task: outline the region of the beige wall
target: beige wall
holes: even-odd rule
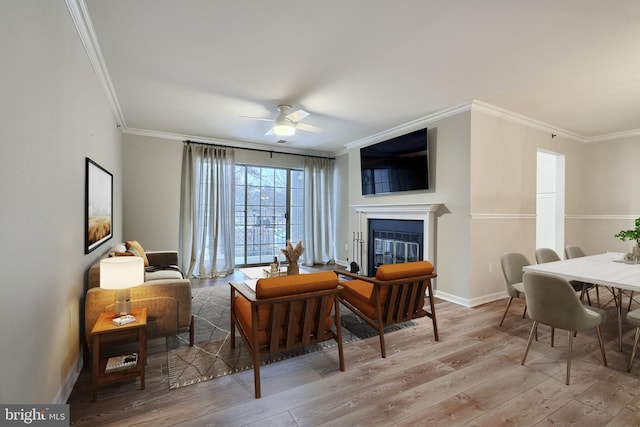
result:
[[[467,296],[469,305],[475,305],[504,296],[504,282],[499,260],[503,253],[512,251],[523,252],[533,263],[536,246],[536,166],[538,149],[565,155],[565,244],[578,244],[588,253],[600,253],[608,251],[628,251],[632,244],[619,242],[613,236],[619,229],[633,228],[633,218],[640,216],[640,198],[628,194],[638,194],[634,184],[640,177],[639,169],[634,165],[640,157],[640,137],[593,143],[587,143],[560,136],[552,137],[550,131],[542,131],[498,117],[474,111],[472,115],[471,138],[471,223],[470,246],[471,277]]]
[[[336,157],[334,178],[335,196],[336,203],[335,204],[336,219],[335,224],[336,232],[335,243],[336,247],[335,252],[335,256],[336,262],[343,265],[347,265],[351,261],[352,253],[352,236],[349,221],[349,195],[351,184],[349,173],[349,154],[343,154]]]
[[[128,240],[138,240],[146,250],[179,250],[180,195],[183,142],[154,137],[125,134],[123,140],[123,163],[125,182],[123,190],[124,228],[124,237]],[[235,153],[236,163],[292,168],[303,168],[303,157],[292,155],[253,151],[236,148]]]
[[[436,259],[431,260],[436,265],[438,276],[436,286],[439,295],[446,295],[455,301],[458,296],[465,294],[469,281],[469,172],[470,110],[454,116],[423,124],[429,129],[428,134],[431,167],[430,171],[431,189],[426,192],[412,192],[362,197],[361,192],[359,148],[350,148],[349,153],[348,171],[349,175],[349,205],[403,204],[410,203],[443,203],[437,214]],[[358,218],[355,209],[349,208],[348,213],[341,211],[342,218],[349,217],[349,229],[347,235],[350,246],[352,232],[358,229]],[[345,236],[341,234],[338,238],[338,246],[343,250]]]
[[[0,266],[3,273],[0,289],[0,403],[65,403],[81,367],[81,330],[86,271],[90,265],[111,242],[106,243],[88,255],[84,253],[85,180],[85,156],[90,158],[114,174],[114,240],[121,239],[122,221],[122,203],[121,136],[108,103],[99,85],[64,1],[21,0],[0,3],[0,26],[3,35],[0,39],[2,62],[0,70],[0,194],[2,201],[0,205]]]
[[[584,163],[581,165],[584,171],[583,199],[584,209],[576,218],[566,221],[580,231],[574,235],[576,240],[584,242],[584,249],[589,253],[608,251],[629,252],[633,244],[629,242],[622,242],[612,236],[621,230],[634,228],[634,221],[640,214],[640,136],[586,144]]]
[[[124,240],[138,240],[145,250],[178,250],[182,148],[183,144],[177,141],[131,135],[123,135],[123,166],[125,178],[123,186],[123,203],[124,219],[123,234]]]

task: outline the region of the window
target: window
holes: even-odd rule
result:
[[[236,266],[263,264],[273,262],[274,255],[280,255],[280,249],[285,247],[287,239],[295,242],[302,239],[303,181],[304,175],[302,170],[243,165],[237,164],[235,168],[235,262]]]

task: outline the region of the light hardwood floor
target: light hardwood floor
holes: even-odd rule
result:
[[[262,399],[254,399],[252,370],[173,390],[168,390],[165,339],[149,340],[146,390],[139,390],[139,380],[106,386],[100,390],[97,403],[91,402],[91,382],[89,368],[83,371],[69,399],[72,425],[233,426],[462,426],[539,426],[556,425],[595,426],[640,426],[640,359],[636,361],[632,373],[625,372],[633,338],[633,330],[625,325],[623,353],[617,352],[615,309],[609,306],[607,323],[603,327],[608,367],[603,367],[594,331],[580,332],[574,342],[571,385],[565,385],[567,338],[565,331],[556,331],[555,348],[549,346],[549,327],[540,326],[538,341],[533,343],[524,367],[520,365],[531,323],[530,319],[522,319],[523,303],[519,300],[514,302],[502,328],[497,327],[507,300],[501,300],[472,309],[441,301],[436,304],[440,342],[434,342],[430,318],[418,319],[414,326],[386,335],[387,359],[380,358],[378,337],[345,345],[346,372],[339,372],[336,348],[270,364],[262,368]],[[194,281],[194,286],[226,286],[226,280]]]

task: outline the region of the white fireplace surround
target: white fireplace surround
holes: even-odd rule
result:
[[[358,212],[358,227],[357,231],[361,232],[363,237],[367,236],[368,230],[368,219],[374,219],[419,220],[423,220],[423,259],[436,264],[436,254],[435,250],[436,230],[435,226],[437,210],[443,205],[440,203],[413,203],[411,204],[395,204],[355,205],[350,206]],[[368,261],[366,258],[368,242],[365,240],[363,247],[363,254],[361,262],[361,271],[368,271]]]

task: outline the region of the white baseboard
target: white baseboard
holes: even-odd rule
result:
[[[82,350],[81,348],[77,355],[76,360],[72,369],[68,373],[64,381],[61,385],[54,399],[53,404],[66,404],[76,383],[83,368],[83,361]]]
[[[507,297],[506,291],[502,291],[498,293],[483,296],[471,299],[462,298],[458,296],[454,295],[441,291],[436,290],[434,293],[435,297],[442,299],[455,304],[460,305],[467,307],[473,307],[481,305],[505,298]]]

